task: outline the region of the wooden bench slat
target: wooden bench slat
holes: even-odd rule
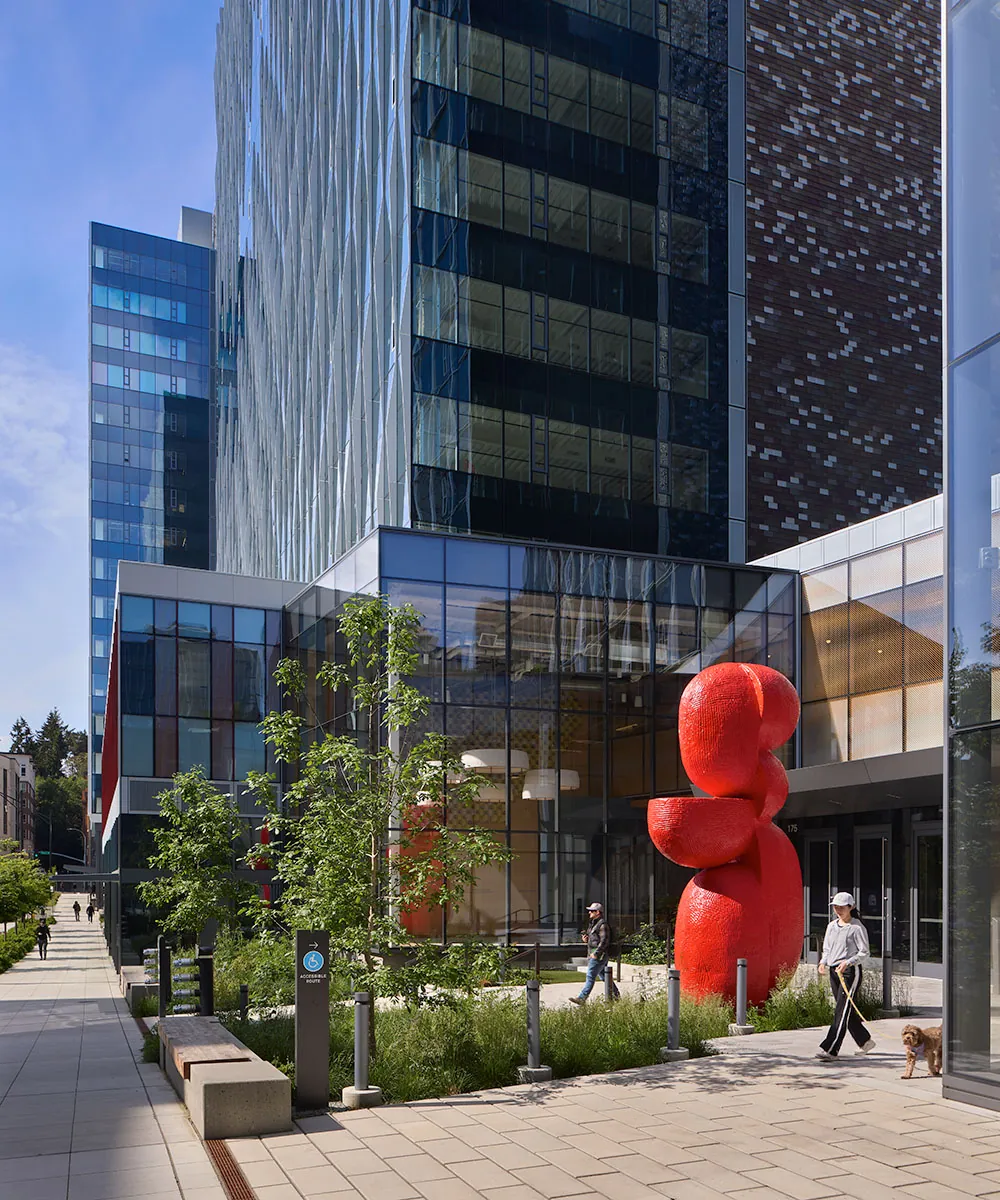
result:
[[[190,1079],[190,1067],[194,1063],[250,1061],[250,1051],[213,1017],[179,1016],[164,1018],[162,1031],[174,1061],[184,1079]]]

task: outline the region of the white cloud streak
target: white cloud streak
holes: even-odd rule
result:
[[[54,705],[73,726],[87,727],[88,576],[88,411],[86,381],[17,346],[0,343],[0,627],[4,632],[0,656],[3,666],[0,693],[0,746],[8,746],[7,735],[13,720],[22,713],[34,728]]]

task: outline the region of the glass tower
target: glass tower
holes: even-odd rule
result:
[[[219,296],[239,386],[220,423],[218,568],[304,580],[315,576],[380,524],[561,541],[637,552],[742,559],[745,537],[744,30],[741,6],[718,0],[614,0],[387,3],[367,9],[293,1],[280,12],[249,0],[226,0],[219,25],[216,77]]]
[[[206,568],[210,565],[211,408],[214,253],[211,248],[211,215],[184,208],[178,241],[92,222],[90,244],[90,465],[91,490],[90,809],[93,822],[101,813],[101,757],[117,567],[120,559]]]
[[[989,0],[966,0],[947,6],[946,41],[946,350],[946,597],[948,724],[946,763],[946,992],[945,1095],[1000,1108],[1000,798],[1000,407],[997,400],[1000,389],[1000,13]]]

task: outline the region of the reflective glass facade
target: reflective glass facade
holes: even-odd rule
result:
[[[470,810],[449,810],[448,820],[492,829],[515,851],[511,865],[484,873],[461,906],[443,914],[443,927],[413,931],[452,938],[475,934],[521,943],[575,944],[590,900],[604,899],[614,926],[624,932],[670,913],[689,874],[654,852],[645,824],[649,797],[691,790],[678,755],[676,719],[680,693],[693,674],[715,661],[766,662],[794,679],[796,578],[788,572],[710,566],[681,561],[384,530],[372,536],[286,608],[285,653],[298,655],[312,681],[322,660],[335,652],[336,616],[346,597],[380,590],[398,604],[410,602],[423,616],[417,684],[431,702],[426,726],[447,733],[458,751],[490,764],[492,784]],[[326,731],[347,729],[328,692],[317,686],[309,701]]]
[[[223,410],[219,475],[219,566],[310,579],[379,524],[473,532],[711,559],[743,557],[745,505],[744,304],[744,37],[741,8],[730,19],[724,0],[596,0],[590,2],[393,4],[365,13],[292,3],[281,14],[248,0],[228,0],[220,22],[217,76],[219,292],[238,385]]]
[[[92,815],[101,812],[102,744],[117,566],[119,559],[198,567],[209,566],[211,472],[212,320],[214,281],[213,251],[202,246],[92,223],[90,245],[90,408],[91,518],[90,791]]]
[[[982,0],[967,0],[947,10],[946,179],[948,225],[946,231],[947,327],[946,438],[948,688],[946,983],[945,1094],[1000,1108],[1000,635],[1000,437],[1000,171],[1000,21],[994,6]]]

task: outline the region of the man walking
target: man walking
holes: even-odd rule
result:
[[[93,923],[94,911],[95,911],[93,903],[89,903],[87,907],[86,911],[88,918],[88,923]]]
[[[590,923],[584,939],[588,948],[588,960],[586,980],[578,996],[569,998],[572,1004],[581,1005],[585,1003],[597,980],[604,982],[609,961],[611,937],[611,929],[603,914],[603,905],[599,902],[593,902],[588,909]],[[618,1000],[620,993],[612,981],[612,997]]]
[[[43,916],[39,921],[36,930],[36,941],[38,945],[40,959],[47,959],[47,951],[50,938],[49,928],[47,919]]]
[[[76,921],[80,922],[81,906],[78,900],[74,900],[73,909],[75,916]]]

